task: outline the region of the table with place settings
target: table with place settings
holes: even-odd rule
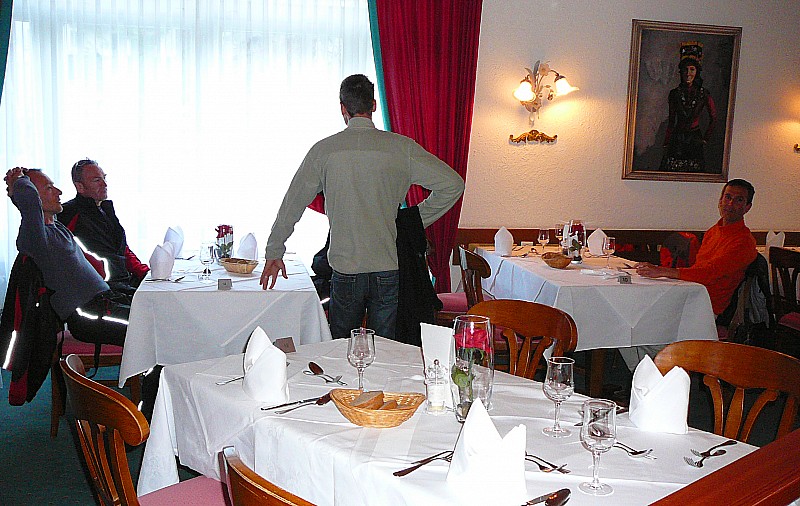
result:
[[[282,415],[260,409],[264,406],[245,395],[240,380],[220,386],[215,383],[242,374],[242,354],[164,367],[138,484],[140,495],[178,481],[176,458],[183,464],[217,480],[221,477],[219,451],[232,444],[247,465],[274,483],[317,505],[469,505],[477,503],[469,487],[446,482],[448,463],[439,459],[401,478],[391,473],[409,466],[413,461],[454,448],[461,427],[452,412],[437,416],[426,414],[423,404],[409,420],[396,428],[381,429],[363,428],[349,423],[332,403],[304,407]],[[753,451],[755,447],[741,443],[726,448],[726,455],[708,459],[701,469],[684,463],[684,457],[692,456],[691,449],[705,450],[726,440],[718,435],[692,429],[684,435],[645,432],[635,427],[624,413],[617,417],[618,440],[636,449],[652,448],[656,459],[634,458],[614,447],[600,457],[600,479],[614,488],[612,496],[592,497],[577,490],[580,483],[591,479],[591,454],[582,446],[579,436],[580,406],[586,398],[576,393],[561,405],[561,423],[574,431],[570,437],[556,439],[543,435],[542,428],[553,424],[554,406],[542,393],[542,384],[497,371],[490,417],[502,437],[520,423],[526,426],[526,451],[556,464],[567,464],[570,474],[546,473],[530,462],[524,466],[529,499],[565,487],[572,490],[570,505],[641,505],[651,503]],[[295,353],[287,354],[290,400],[321,396],[332,388],[320,378],[302,373],[312,359],[332,375],[340,375],[352,386],[357,379],[356,370],[347,363],[347,339],[300,346]],[[365,389],[424,392],[421,349],[376,337],[376,361],[365,370]],[[491,487],[492,483],[476,483],[474,487]]]
[[[204,283],[198,278],[203,266],[197,261],[176,260],[169,281],[150,280],[150,275],[142,282],[133,299],[120,372],[120,386],[128,378],[148,370],[156,365],[167,365],[225,356],[242,352],[250,334],[256,326],[261,326],[272,339],[291,337],[296,345],[330,340],[331,336],[326,316],[313,283],[305,266],[300,260],[290,256],[285,259],[288,278],[279,277],[273,290],[263,290],[259,283],[264,261],[249,275],[229,273],[221,265],[211,265],[211,283]],[[218,289],[219,278],[231,279],[231,288],[227,290]]]

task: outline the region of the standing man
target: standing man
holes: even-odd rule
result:
[[[367,326],[383,337],[394,338],[399,284],[395,218],[410,186],[416,184],[431,190],[431,194],[418,206],[423,225],[427,227],[446,213],[463,193],[464,181],[453,169],[407,137],[377,129],[371,119],[376,107],[373,85],[366,76],[358,74],[344,78],[340,88],[341,113],[347,126],[343,131],[320,141],[311,148],[294,177],[280,208],[266,247],[266,264],[260,280],[264,289],[273,288],[279,274],[287,278],[283,257],[287,240],[306,207],[319,192],[324,192],[326,213],[331,227],[328,260],[332,268],[330,314],[331,332],[334,338],[348,337],[351,329],[361,327],[366,308]]]
[[[125,231],[115,214],[113,203],[108,197],[106,175],[95,160],[83,159],[74,164],[71,171],[72,180],[77,192],[76,197],[63,204],[63,210],[57,217],[69,229],[88,251],[104,260],[105,268],[110,271],[106,273],[107,282],[112,289],[131,295],[149,270],[148,266],[140,261],[127,245]]]

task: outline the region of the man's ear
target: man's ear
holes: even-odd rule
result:
[[[372,112],[375,112],[377,108],[377,104],[375,100],[373,100]]]
[[[85,188],[82,182],[74,182],[74,185],[76,189],[77,193],[81,194],[83,193]]]

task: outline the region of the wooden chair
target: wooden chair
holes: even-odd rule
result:
[[[509,373],[529,379],[533,378],[540,364],[544,350],[555,342],[552,356],[560,356],[575,350],[578,336],[576,324],[570,315],[559,309],[538,303],[516,300],[489,300],[477,304],[468,310],[470,314],[489,317],[493,325],[503,328],[503,335],[508,344],[509,356]]]
[[[86,377],[82,361],[78,355],[70,355],[60,360],[60,366],[70,404],[75,416],[77,431],[83,457],[91,479],[91,485],[100,505],[145,505],[181,504],[226,505],[226,493],[224,485],[217,481],[203,476],[184,481],[137,498],[126,455],[126,445],[137,446],[143,443],[149,435],[149,426],[145,418],[131,401],[117,392]]]
[[[437,324],[445,326],[452,326],[455,317],[467,313],[471,307],[485,299],[481,279],[487,279],[491,274],[491,268],[486,260],[479,255],[459,245],[459,260],[464,293],[460,292],[438,295],[444,306],[442,310],[437,313]]]
[[[58,433],[60,418],[65,413],[66,393],[64,387],[64,381],[59,364],[60,359],[72,354],[79,356],[85,370],[90,370],[95,366],[94,359],[95,344],[78,341],[69,331],[64,331],[59,342],[51,367],[51,425],[50,434],[51,438],[56,438]],[[122,357],[122,347],[108,344],[102,346],[97,366],[102,367],[120,366]],[[137,375],[127,380],[126,385],[130,390],[130,398],[134,405],[138,405],[141,400],[141,375]],[[94,380],[109,387],[115,387],[118,383],[117,379],[111,380]]]
[[[800,398],[800,360],[785,354],[763,348],[726,342],[699,340],[673,342],[656,355],[655,363],[663,375],[676,366],[680,366],[688,372],[697,372],[703,374],[703,381],[710,389],[713,401],[714,415],[714,433],[730,438],[747,442],[754,424],[765,405],[777,399],[780,392],[786,394],[786,401],[777,431],[776,439],[788,434],[793,428]],[[744,402],[745,390],[762,390],[744,418]],[[726,412],[721,381],[735,388]]]
[[[241,461],[234,448],[229,446],[224,448],[223,452],[228,479],[228,486],[233,506],[280,506],[284,505],[299,506],[315,506],[311,503],[298,497],[275,485],[256,473]]]
[[[776,316],[778,333],[800,339],[800,304],[798,304],[798,276],[800,272],[800,252],[778,247],[771,247],[769,251],[769,261],[771,270],[773,287],[772,291],[773,305]]]

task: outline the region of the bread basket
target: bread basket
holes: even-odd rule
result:
[[[226,271],[237,274],[251,274],[258,264],[258,260],[251,260],[236,258],[223,258],[218,261],[225,269]]]
[[[332,389],[331,396],[333,402],[345,418],[354,424],[364,427],[379,428],[389,428],[398,426],[410,418],[425,399],[424,395],[412,392],[398,393],[384,392],[384,401],[394,400],[399,407],[392,409],[369,409],[351,406],[351,402],[363,392],[356,389]]]
[[[545,263],[549,266],[553,268],[560,269],[564,269],[570,264],[571,260],[570,258],[560,253],[554,252],[548,252],[542,254],[542,258]]]

